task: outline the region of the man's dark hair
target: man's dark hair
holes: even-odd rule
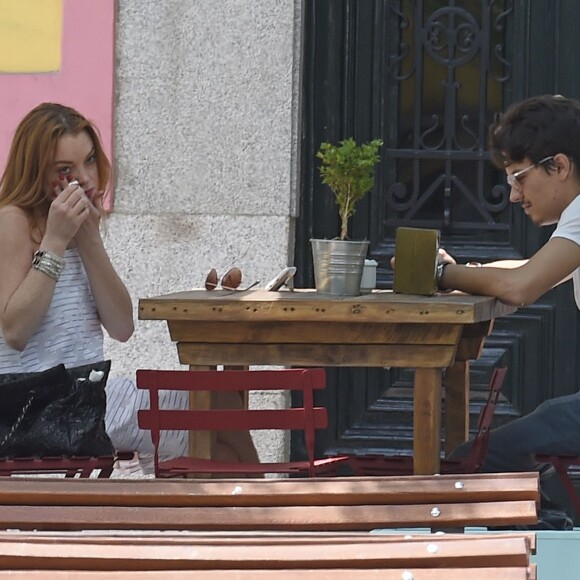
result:
[[[509,163],[522,161],[525,157],[536,164],[546,157],[562,153],[571,159],[577,167],[580,160],[580,102],[557,95],[545,95],[531,98],[511,105],[504,114],[498,117],[490,127],[489,136],[489,147],[493,162],[502,169]],[[548,172],[551,164],[545,164],[545,168]]]

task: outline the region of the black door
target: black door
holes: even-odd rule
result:
[[[491,166],[486,148],[487,129],[495,114],[514,101],[536,94],[557,93],[580,98],[580,39],[573,27],[580,17],[580,1],[565,0],[306,0],[300,210],[296,239],[297,287],[313,287],[310,237],[335,237],[338,232],[338,217],[331,194],[320,182],[315,155],[321,141],[335,141],[352,136],[360,142],[382,137],[385,144],[374,190],[359,206],[350,230],[352,239],[370,239],[370,255],[379,262],[378,286],[387,289],[393,284],[389,261],[394,252],[394,230],[400,224],[440,229],[443,246],[461,262],[528,257],[548,239],[552,229],[538,229],[528,222],[519,207],[511,207],[505,176]],[[577,391],[580,386],[580,369],[577,342],[580,325],[570,283],[551,291],[536,304],[496,322],[481,359],[472,365],[472,417],[476,418],[493,367],[505,363],[509,370],[495,422],[504,422],[532,410],[544,399]],[[331,428],[319,441],[318,452],[389,452],[412,449],[412,375],[408,369],[328,369],[329,387],[319,401],[330,410]],[[303,454],[298,440],[293,442],[293,456]]]

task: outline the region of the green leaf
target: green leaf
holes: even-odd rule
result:
[[[348,220],[355,212],[356,203],[374,188],[374,169],[380,158],[378,151],[383,144],[382,140],[376,139],[370,142],[358,145],[352,137],[339,142],[338,147],[325,141],[321,144],[316,156],[321,159],[320,170],[322,182],[330,187],[335,197],[335,201],[338,206],[341,223],[340,239],[347,239]]]

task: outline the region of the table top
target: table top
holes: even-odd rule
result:
[[[332,296],[307,289],[285,290],[274,292],[258,289],[243,291],[194,289],[139,300],[139,320],[242,321],[295,321],[398,323],[437,323],[470,324],[486,321],[515,312],[516,308],[505,304],[492,297],[466,295],[462,293],[454,293],[423,296],[394,293],[390,290],[375,290],[369,294],[354,297]]]

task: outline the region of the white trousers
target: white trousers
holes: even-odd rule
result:
[[[107,432],[116,450],[121,451],[137,451],[140,456],[148,455],[152,456],[154,452],[152,440],[148,430],[138,429],[137,410],[149,407],[149,394],[147,390],[137,389],[133,381],[126,378],[114,378],[108,380],[106,388],[107,404],[105,423]],[[188,431],[164,431],[161,436],[160,445],[160,459],[168,459],[188,455]],[[160,391],[160,408],[188,409],[188,393],[183,391]]]

